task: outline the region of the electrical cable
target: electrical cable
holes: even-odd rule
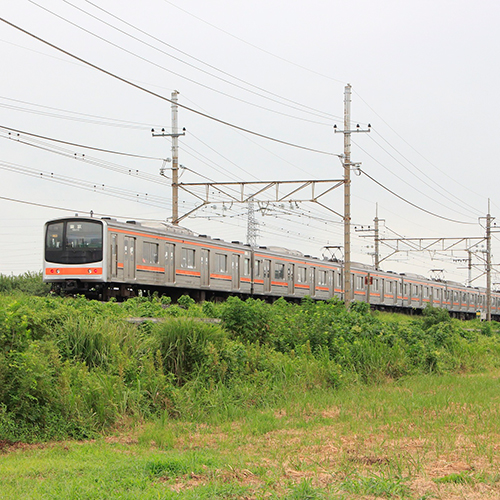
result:
[[[172,100],[134,83],[86,60],[26,30],[1,17],[0,20],[6,24],[52,48],[99,71],[128,85],[167,102],[173,103]],[[231,123],[199,111],[177,102],[178,106],[186,110],[213,121],[219,123],[264,139],[292,147],[308,151],[331,156],[341,157],[341,155],[300,145],[272,137]]]
[[[401,181],[409,186],[427,198],[436,203],[452,211],[456,211],[447,206],[434,198],[432,198],[428,195],[422,191],[418,189],[413,185],[403,179],[393,172],[381,162],[378,160],[376,158],[354,141],[352,142],[367,155],[380,165],[397,178]],[[458,212],[461,215],[467,216],[469,215]]]
[[[284,97],[252,84],[203,61],[173,46],[130,23],[88,0],[84,1],[115,19],[160,43],[190,58],[240,82],[273,96],[302,107],[311,111],[303,110],[294,106],[287,105],[292,108],[304,112],[314,111],[313,115],[328,119],[342,120],[342,118],[310,107]],[[285,104],[252,91],[221,78],[197,67],[156,47],[105,21],[76,6],[67,0],[62,1],[67,4],[106,25],[133,39],[142,43],[155,50],[195,69],[236,87],[282,105]],[[332,124],[317,122],[285,114],[286,116],[329,126]],[[40,6],[33,1],[29,0],[33,4]]]
[[[475,223],[462,221],[457,220],[445,217],[425,209],[407,200],[382,184],[367,173],[364,170],[360,169],[361,174],[362,173],[375,183],[399,199],[419,210],[424,212],[435,217],[451,222],[470,225],[475,225]]]
[[[444,196],[434,186],[426,182],[420,177],[415,174],[412,170],[407,167],[400,161],[383,147],[370,135],[370,139],[378,145],[383,151],[397,162],[410,173],[441,196]],[[409,160],[393,146],[382,136],[378,133],[377,133],[383,140],[399,154],[411,165],[421,174],[436,184],[433,179],[429,177],[426,173],[419,168],[414,163]],[[466,203],[460,198],[454,195],[446,189],[441,186],[439,186],[443,192],[450,194],[454,198],[464,204],[464,206],[475,211],[479,214],[481,213],[474,207]],[[447,199],[453,203],[457,203],[453,199],[447,196],[443,197]]]
[[[167,72],[184,79],[199,86],[233,99],[258,108],[292,118],[310,122],[326,126],[331,126],[327,123],[317,122],[309,119],[301,118],[268,108],[237,97],[214,88],[192,79],[154,62],[131,51],[89,30],[38,4],[33,0],[26,0],[29,2],[54,16],[102,41],[139,59]],[[96,19],[105,24],[140,42],[173,58],[179,60],[179,59],[146,42],[135,37],[105,22],[98,18]],[[208,74],[213,77],[252,93],[258,95],[257,93],[213,75],[201,69],[197,68],[198,70]],[[259,96],[278,103],[282,105],[284,104],[265,96]],[[92,17],[96,18],[85,11],[83,12]],[[185,64],[190,64],[180,60]],[[299,111],[305,112],[303,109]],[[74,7],[80,10],[78,7]]]
[[[284,58],[251,43],[228,32],[198,17],[180,7],[176,4],[173,3],[168,0],[162,0],[165,2],[189,15],[210,26],[224,33],[229,36],[265,53],[299,68],[305,70],[309,72],[336,82],[340,83],[345,84],[346,82],[323,74],[311,69]]]
[[[58,143],[82,148],[107,153],[130,157],[143,159],[154,160],[159,160],[163,162],[164,158],[141,155],[129,153],[122,152],[89,146],[53,138],[32,133],[17,129],[12,128],[4,125],[0,125],[0,129],[10,130],[11,131],[20,134],[22,134]]]
[[[0,96],[1,99],[56,111],[78,115],[85,118],[63,115],[37,110],[33,110],[17,106],[0,103],[0,107],[39,115],[59,118],[87,123],[117,127],[144,130],[150,130],[153,125],[129,121],[82,113],[38,104],[11,98]],[[106,123],[108,122],[117,122],[115,123]]]

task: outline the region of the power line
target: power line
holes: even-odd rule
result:
[[[303,120],[326,126],[330,125],[327,123],[323,123],[301,118],[268,108],[237,97],[216,89],[178,73],[137,54],[89,30],[38,4],[33,0],[28,0],[29,2],[54,16],[79,29],[110,45],[154,66],[202,87],[230,98],[261,109],[296,119]],[[104,21],[81,9],[70,4],[70,5],[79,10],[118,31],[168,56],[178,60],[183,63],[192,66],[192,65],[136,37]],[[208,74],[213,77],[246,91],[257,95],[265,99],[285,105],[276,100],[259,94],[255,92],[223,79],[215,75],[213,75],[202,69],[196,68],[197,70]],[[312,114],[311,112],[300,110]]]
[[[381,115],[376,112],[367,102],[367,101],[363,99],[359,93],[355,91],[356,95],[364,102],[366,106],[380,118],[389,128],[393,132],[414,151],[422,158],[437,170],[460,186],[468,190],[477,196],[481,197],[483,196],[475,192],[468,187],[458,182],[455,178],[451,176],[428,159],[423,155],[393,128],[387,121],[383,119]]]
[[[89,4],[117,20],[156,41],[206,66],[249,86],[273,96],[311,111],[315,111],[312,114],[326,118],[342,119],[339,117],[313,108],[282,96],[274,93],[237,77],[183,51],[172,45],[167,43],[161,39],[154,36],[88,0],[84,0]],[[197,70],[216,78],[231,85],[235,84],[205,71],[154,46],[145,42],[99,18],[74,5],[67,0],[62,0],[66,3],[106,25],[172,58]],[[236,87],[249,92],[251,91],[236,84]],[[290,108],[305,111],[295,107],[288,105]],[[259,94],[251,92],[261,97],[270,99]],[[283,104],[271,98],[272,101],[283,105]],[[328,124],[320,123],[326,125]]]
[[[122,152],[89,146],[62,140],[28,132],[17,129],[12,128],[4,125],[0,125],[0,129],[9,130],[16,133],[38,138],[50,141],[82,148],[107,153],[130,157],[143,159],[156,160],[164,160],[163,158],[155,157]]]
[[[205,20],[183,9],[176,4],[173,3],[168,0],[162,0],[165,2],[189,15],[206,24],[224,33],[229,36],[246,44],[256,49],[292,65],[309,72],[336,82],[344,84],[347,82],[345,81],[339,80],[316,71],[296,63],[264,49],[245,40],[212,24]]]
[[[364,171],[360,169],[360,172],[367,176],[371,180],[382,188],[387,191],[401,200],[417,209],[435,217],[451,222],[463,224],[474,225],[476,223],[461,221],[445,217],[425,209],[411,202],[388,188]]]
[[[416,177],[426,185],[438,193],[440,192],[432,185],[426,182],[420,177],[415,174],[412,170],[407,167],[400,161],[379,144],[372,136],[370,136],[371,140],[376,144],[387,154],[396,161],[404,168],[409,172]],[[424,176],[435,183],[427,174],[416,165],[408,159],[391,144],[380,134],[376,132],[381,138],[403,158],[419,172]],[[479,216],[480,212],[474,207],[468,204],[463,202],[463,200],[459,198],[449,191],[441,186],[439,186],[443,192],[450,194],[454,198],[458,200],[463,203],[467,207],[471,209],[476,211]],[[457,203],[447,196],[446,195],[445,198],[454,203]]]
[[[2,22],[62,53],[122,82],[130,86],[172,104],[172,100],[134,83],[86,60],[56,45],[51,43],[40,37],[10,22],[3,18],[0,18]],[[278,143],[304,150],[321,154],[340,157],[340,155],[329,152],[303,146],[268,136],[239,126],[199,111],[179,103],[178,106],[182,108],[216,122],[250,134],[259,137]]]
[[[145,130],[150,130],[152,126],[150,122],[149,124],[129,121],[106,117],[57,108],[6,97],[0,96],[1,99],[55,111],[73,114],[79,116],[65,116],[55,113],[29,109],[18,106],[4,104],[0,104],[3,108],[46,116],[59,118],[87,123],[104,125],[123,128],[127,128]],[[114,123],[106,123],[108,122],[116,122]]]
[[[424,196],[428,198],[442,206],[451,210],[454,210],[445,205],[439,201],[431,197],[422,191],[416,188],[414,185],[403,179],[393,172],[381,162],[374,157],[358,144],[354,141],[351,141],[355,144],[366,154],[376,162],[400,180]],[[468,216],[465,214],[461,213],[461,215]]]

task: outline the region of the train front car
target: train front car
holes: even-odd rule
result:
[[[52,290],[57,293],[70,293],[75,294],[80,293],[98,298],[102,283],[106,283],[106,271],[104,249],[104,225],[103,221],[87,218],[74,217],[65,219],[58,219],[50,221],[45,224],[44,269],[43,277],[45,282],[52,283]]]

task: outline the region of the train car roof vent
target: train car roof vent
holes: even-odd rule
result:
[[[242,245],[243,243],[237,240],[233,240],[235,241],[231,241],[231,243],[236,244]]]
[[[267,246],[259,246],[260,249],[267,249]]]
[[[311,258],[311,255],[307,254],[305,254],[304,257],[309,258]]]
[[[202,238],[206,238],[211,239],[211,237],[205,234],[199,234],[198,237]]]
[[[116,218],[108,217],[101,217],[101,220],[109,220],[114,221],[118,220]]]
[[[134,220],[130,220],[125,222],[128,224],[138,225],[142,225],[140,223]]]

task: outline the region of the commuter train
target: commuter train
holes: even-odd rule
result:
[[[53,292],[79,294],[104,300],[114,297],[118,299],[155,292],[176,298],[186,293],[201,301],[232,295],[270,299],[281,297],[291,300],[299,300],[307,295],[320,301],[334,297],[343,298],[343,266],[341,262],[317,258],[280,247],[252,247],[237,241],[227,242],[204,235],[197,235],[187,229],[163,223],[120,222],[111,218],[74,217],[49,220],[45,225],[44,266],[43,273],[44,281],[51,283]],[[455,282],[432,280],[418,275],[379,271],[371,266],[352,263],[351,268],[354,300],[368,302],[375,308],[405,312],[424,309],[427,304],[448,309],[453,315],[465,318],[486,312],[486,290],[464,286]],[[491,306],[492,317],[500,320],[500,293],[492,293]]]

